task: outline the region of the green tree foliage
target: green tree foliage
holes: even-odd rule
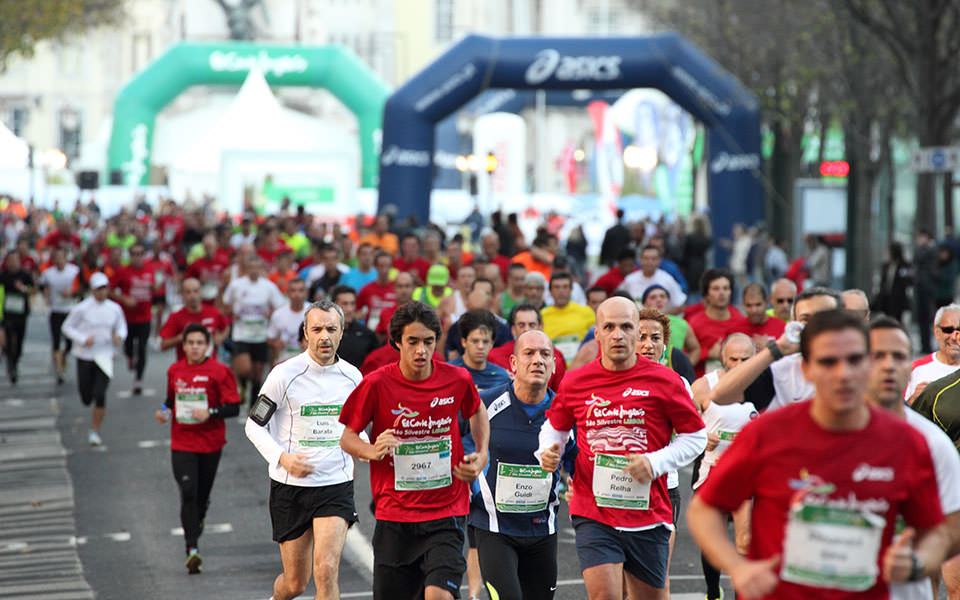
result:
[[[98,25],[115,24],[121,21],[124,15],[124,0],[0,0],[0,71],[12,57],[16,55],[30,57],[37,43],[48,40],[60,40],[70,35],[82,32]]]

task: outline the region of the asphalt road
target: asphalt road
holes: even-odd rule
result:
[[[12,388],[3,378],[0,393],[28,395],[34,392],[59,408],[57,423],[74,489],[76,545],[85,579],[98,599],[158,599],[165,598],[250,600],[270,598],[273,578],[281,571],[278,547],[271,540],[267,504],[269,486],[265,463],[243,434],[243,417],[228,421],[225,447],[200,547],[205,563],[201,575],[188,576],[184,567],[183,541],[179,529],[179,500],[170,465],[168,427],[155,422],[152,415],[161,402],[166,369],[174,359],[174,352],[149,352],[142,397],[130,395],[132,377],[121,358],[116,361],[116,375],[109,388],[106,419],[101,432],[105,445],[94,449],[87,444],[90,410],[80,405],[72,364],[66,384],[55,387],[44,349],[48,339],[46,320],[38,315],[30,320],[28,335],[32,376]],[[371,497],[367,465],[357,464],[356,497],[361,520],[350,538],[340,573],[342,598],[369,598],[372,556],[369,544],[375,521],[367,509]],[[697,551],[681,521],[671,572],[672,597],[683,599],[703,598],[704,588]],[[577,562],[572,529],[564,509],[560,519],[559,585],[556,598],[562,600],[586,598]],[[689,496],[689,472],[680,474],[685,501]],[[312,582],[304,598],[313,598]],[[730,591],[728,579],[723,580],[728,595]]]

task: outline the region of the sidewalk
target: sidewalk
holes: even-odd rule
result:
[[[8,382],[4,364],[0,369],[0,599],[62,600],[93,599],[94,595],[84,576],[77,550],[73,487],[67,468],[67,456],[57,428],[59,409],[57,393],[70,393],[69,386],[56,389],[46,334],[47,324],[45,318],[36,314],[30,318],[18,384],[14,387]]]

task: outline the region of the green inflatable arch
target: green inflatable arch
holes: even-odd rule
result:
[[[112,133],[108,150],[107,164],[111,182],[117,182],[117,172],[124,185],[146,185],[149,172],[153,130],[157,113],[187,88],[194,85],[240,85],[252,67],[258,66],[270,85],[321,87],[327,89],[356,115],[360,139],[363,187],[375,187],[377,183],[378,156],[384,104],[391,90],[373,71],[348,49],[334,45],[317,47],[255,44],[243,42],[221,42],[217,43],[181,43],[172,47],[138,74],[119,91],[115,101]]]

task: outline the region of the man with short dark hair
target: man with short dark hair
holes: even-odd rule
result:
[[[426,282],[427,276],[427,272],[431,264],[420,255],[420,241],[418,236],[412,232],[408,232],[403,237],[400,244],[400,255],[393,259],[393,267],[400,272],[409,272],[414,276],[416,285],[422,285]]]
[[[197,279],[192,277],[184,279],[181,283],[181,293],[184,303],[183,308],[170,314],[160,330],[159,335],[161,339],[161,350],[166,350],[173,347],[177,348],[177,360],[185,360],[183,349],[183,334],[187,326],[191,323],[200,323],[210,331],[212,338],[212,343],[209,349],[211,356],[215,354],[217,347],[223,343],[229,330],[229,324],[218,308],[211,304],[204,304],[203,299],[202,283]]]
[[[573,357],[590,328],[596,321],[596,314],[588,307],[571,301],[572,287],[573,282],[572,276],[566,273],[559,273],[550,278],[550,292],[555,304],[543,308],[541,313],[544,325],[543,330],[552,339],[555,346],[567,357]]]
[[[390,276],[393,262],[391,255],[386,252],[381,251],[376,254],[373,264],[377,274],[376,279],[360,289],[357,298],[357,307],[358,313],[366,316],[366,326],[375,331],[381,318],[381,314],[385,309],[396,306],[396,296]]]
[[[694,497],[686,515],[692,535],[710,563],[730,575],[737,594],[747,598],[886,598],[889,582],[915,580],[935,574],[952,540],[940,508],[934,467],[924,438],[906,423],[864,401],[870,367],[869,338],[863,320],[843,310],[827,310],[811,316],[800,338],[803,373],[816,389],[812,399],[761,416],[741,431]],[[753,498],[750,554],[742,557],[728,538],[725,513],[736,511],[748,498]],[[909,527],[897,542],[892,540],[899,514]]]
[[[677,280],[664,270],[660,268],[662,257],[662,249],[652,245],[647,245],[640,251],[640,269],[627,275],[618,288],[626,291],[638,302],[646,289],[652,285],[661,285],[668,291],[671,301],[671,313],[679,313],[686,301],[686,296]]]
[[[742,295],[742,300],[746,321],[741,332],[750,336],[758,350],[762,348],[770,341],[777,340],[783,333],[786,323],[771,316],[766,313],[767,299],[767,294],[762,284],[752,283],[744,287]]]
[[[493,346],[498,348],[512,339],[509,328],[506,321],[493,313],[491,309],[494,297],[493,293],[494,287],[492,282],[486,279],[476,279],[472,284],[469,293],[466,297],[466,310],[484,310],[490,313],[496,324],[493,334]],[[449,327],[446,333],[443,351],[445,356],[450,360],[463,355],[464,349],[462,342],[462,333],[459,327],[459,319]]]
[[[598,307],[608,296],[607,290],[599,286],[593,286],[586,291],[587,305],[595,312]]]
[[[127,323],[128,334],[125,341],[124,349],[129,369],[135,372],[133,387],[133,394],[142,394],[142,379],[146,364],[147,347],[153,315],[152,306],[154,291],[157,287],[154,272],[146,267],[144,261],[146,249],[142,242],[135,242],[130,248],[130,264],[118,269],[111,283],[113,290],[113,299],[122,306]]]
[[[524,283],[527,272],[525,267],[518,263],[511,263],[508,268],[506,279],[506,287],[500,294],[498,305],[498,311],[500,316],[504,318],[508,317],[515,306],[525,302],[524,289]]]
[[[404,305],[412,300],[415,289],[415,275],[408,271],[400,271],[394,280],[393,285],[396,304],[393,306],[384,308],[381,313],[379,321],[374,331],[380,343],[384,343],[387,337],[389,323],[392,316],[398,307]]]
[[[625,248],[616,256],[616,262],[609,270],[595,281],[594,286],[598,286],[606,290],[608,294],[612,294],[623,282],[625,278],[636,270],[635,253],[633,249]]]
[[[463,555],[465,517],[469,510],[469,483],[476,479],[488,461],[489,419],[469,375],[463,370],[431,359],[442,332],[440,321],[434,310],[423,303],[411,302],[398,309],[390,321],[390,336],[400,348],[400,361],[384,366],[365,378],[348,399],[339,418],[344,427],[340,446],[352,455],[369,461],[377,522],[374,535],[374,575],[373,592],[375,600],[421,597],[438,600],[448,600],[459,597],[459,585],[466,567]],[[468,418],[477,451],[464,457],[458,417]],[[372,422],[371,443],[363,441],[359,436]]]
[[[302,327],[307,307],[306,301],[307,297],[306,284],[299,276],[287,283],[286,295],[289,300],[288,304],[277,308],[270,316],[267,331],[267,340],[274,354],[274,364],[280,363],[302,352],[299,342],[299,332]]]
[[[719,368],[721,341],[731,333],[743,331],[745,323],[740,313],[730,305],[734,282],[733,274],[729,270],[719,269],[710,269],[701,276],[701,291],[704,309],[687,317],[687,321],[697,336],[701,348],[700,361],[694,365],[697,377],[702,377],[706,371]]]
[[[493,348],[493,336],[499,324],[494,315],[485,309],[473,309],[466,312],[457,322],[457,326],[464,351],[460,356],[450,361],[449,364],[465,368],[470,374],[478,390],[481,391],[504,384],[510,381],[510,376],[504,368],[488,361],[488,356]]]
[[[330,299],[342,309],[345,321],[344,333],[338,351],[339,356],[352,365],[359,369],[368,355],[381,344],[374,333],[364,326],[355,318],[356,306],[356,291],[352,288],[343,285],[334,287],[330,294]]]

